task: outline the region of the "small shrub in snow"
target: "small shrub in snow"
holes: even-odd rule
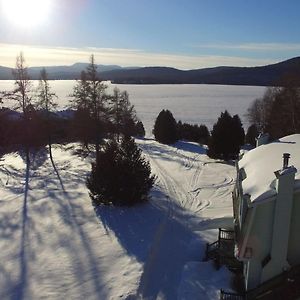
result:
[[[92,171],[87,181],[87,186],[90,191],[90,195],[95,205],[103,204],[110,205],[127,205],[129,206],[147,200],[148,194],[154,182],[154,176],[151,176],[151,171],[149,163],[141,156],[141,151],[130,137],[124,137],[120,143],[113,141],[106,143],[103,149],[99,153],[96,162],[92,164]]]

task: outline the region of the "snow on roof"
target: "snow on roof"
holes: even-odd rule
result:
[[[242,182],[243,194],[249,194],[251,202],[261,202],[266,200],[275,195],[276,195],[275,185],[276,179],[274,172],[281,169],[283,165],[283,153],[290,153],[291,156],[289,162],[289,166],[293,166],[298,170],[295,175],[295,179],[300,179],[300,134],[294,134],[280,139],[269,144],[262,145],[246,153],[239,162],[239,169],[245,169],[246,177]],[[300,189],[300,185],[294,187]]]

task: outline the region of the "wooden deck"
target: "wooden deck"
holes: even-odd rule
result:
[[[240,270],[243,264],[237,260],[234,256],[234,245],[235,247],[234,231],[225,229],[219,228],[219,232],[218,239],[216,242],[206,245],[206,256],[205,260],[211,259],[215,261],[216,265],[218,268],[222,265],[226,265],[229,269],[233,271]]]

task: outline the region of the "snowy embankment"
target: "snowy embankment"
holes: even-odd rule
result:
[[[157,181],[151,193],[151,201],[136,207],[126,208],[101,207],[96,210],[92,207],[85,184],[86,176],[90,170],[90,158],[83,159],[73,153],[75,148],[55,146],[53,152],[57,173],[52,166],[45,148],[31,155],[29,176],[25,179],[26,169],[24,154],[7,154],[1,162],[0,201],[0,299],[177,299],[218,299],[220,288],[229,288],[231,274],[224,268],[218,271],[214,270],[211,262],[202,262],[206,242],[213,242],[217,237],[217,228],[230,225],[232,221],[231,193],[235,175],[234,167],[209,159],[205,154],[205,150],[195,144],[180,142],[173,146],[162,145],[152,140],[136,140],[151,163],[153,173],[157,175]]]

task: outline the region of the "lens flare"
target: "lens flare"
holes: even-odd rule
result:
[[[46,22],[49,16],[51,9],[53,0],[0,0],[1,5],[1,9],[5,17],[13,24],[19,27],[31,28],[42,24]]]

